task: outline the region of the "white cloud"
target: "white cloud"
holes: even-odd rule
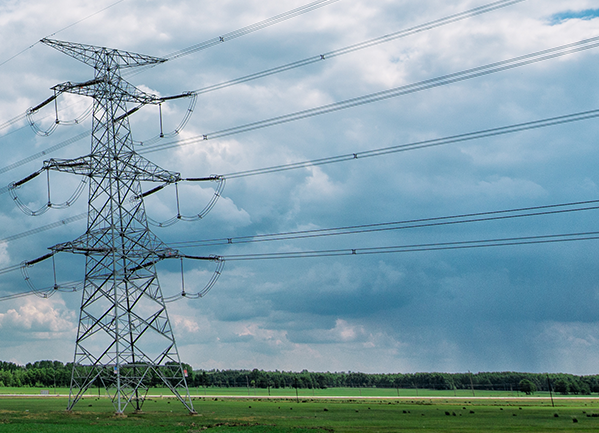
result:
[[[221,278],[207,298],[168,305],[183,359],[200,368],[259,368],[380,371],[524,369],[589,371],[596,344],[591,311],[596,310],[595,282],[597,246],[592,240],[584,243],[503,248],[274,261],[228,262]],[[596,198],[597,122],[589,120],[534,131],[259,176],[231,179],[214,209],[201,222],[180,224],[155,232],[167,243],[427,218]],[[596,49],[434,89],[306,119],[144,155],[160,166],[188,177],[202,177],[388,147],[597,108]],[[176,138],[181,140],[471,68],[598,35],[597,20],[570,19],[552,26],[552,15],[594,8],[594,1],[529,0],[493,12],[262,79],[199,95],[193,117]],[[485,1],[369,2],[339,2],[285,22],[127,77],[128,81],[151,93],[174,95],[319,54],[482,5]],[[153,55],[165,55],[307,3],[303,1],[228,0],[201,5],[185,0],[163,3],[152,1],[122,2],[52,37]],[[49,97],[57,83],[92,79],[94,70],[42,44],[30,45],[110,4],[64,0],[51,3],[35,0],[0,4],[0,21],[4,43],[0,49],[0,75],[6,91],[0,98],[0,125]],[[348,249],[595,230],[596,210],[569,214],[465,225],[436,226],[354,235],[181,250],[200,255]],[[28,299],[0,310],[1,343],[12,347],[1,355],[26,362],[45,357],[69,361],[79,297],[63,294],[63,301]],[[41,158],[5,172],[5,166],[69,138],[90,125],[89,120],[74,128],[59,127],[51,138],[35,137],[24,122],[0,130],[4,156],[0,184],[22,179],[41,167]],[[82,223],[22,238],[0,247],[0,264],[7,267],[45,254],[48,247],[75,238],[85,231]],[[85,211],[84,199],[72,210],[54,210],[37,219],[25,219],[6,194],[0,196],[0,224],[3,238]],[[214,195],[213,183],[180,185],[181,208],[186,215],[200,211]],[[147,213],[155,219],[170,219],[177,211],[173,185],[147,198]],[[159,132],[158,108],[149,107],[130,116],[135,140],[146,140]],[[211,264],[185,265],[188,290],[200,290],[213,271]],[[164,130],[172,130],[187,112],[187,99],[163,104]],[[89,102],[64,94],[58,98],[61,120],[77,117]],[[45,180],[42,175],[19,190],[27,202],[46,202]],[[175,265],[160,264],[164,293],[177,293],[181,279]],[[84,268],[61,253],[60,280],[80,280]],[[17,272],[2,275],[0,296],[27,289]],[[44,157],[73,158],[90,152],[88,139]],[[67,174],[53,175],[53,196],[65,196],[73,185]],[[52,103],[36,116],[45,127],[54,120]],[[552,339],[558,343],[558,358],[541,348]],[[529,322],[519,330],[509,324],[524,319],[531,304]],[[39,349],[26,351],[33,340]],[[10,62],[1,63],[26,48]]]
[[[23,334],[25,333],[34,338],[55,339],[61,334],[72,334],[75,327],[75,316],[73,311],[69,311],[62,300],[32,298],[28,298],[24,305],[9,309],[0,314],[0,328],[5,336],[14,333]]]

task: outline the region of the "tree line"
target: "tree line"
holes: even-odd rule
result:
[[[587,395],[599,392],[599,375],[578,376],[570,374],[558,373],[483,372],[473,373],[407,373],[369,374],[358,372],[310,372],[306,370],[299,372],[286,371],[242,370],[193,370],[189,364],[183,364],[188,376],[187,380],[190,387],[235,387],[320,389],[341,387],[358,388],[386,388],[442,390],[488,390],[533,393],[537,391],[551,391],[562,394]],[[0,387],[70,387],[72,363],[63,364],[59,361],[38,361],[24,365],[0,361]],[[159,378],[153,378],[151,386],[159,385]]]

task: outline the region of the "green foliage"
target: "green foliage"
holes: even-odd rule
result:
[[[599,392],[599,376],[576,376],[568,374],[548,374],[505,372],[453,373],[417,373],[367,374],[359,372],[310,372],[306,370],[298,372],[251,370],[193,370],[189,364],[183,364],[188,372],[187,380],[190,387],[206,387],[268,389],[302,389],[323,390],[329,388],[396,388],[420,390],[448,391],[461,390],[488,391],[521,391],[527,394],[539,391],[549,391],[549,382],[556,392],[564,394],[589,395],[593,392]],[[42,387],[46,388],[69,387],[70,383],[72,364],[64,364],[58,361],[38,361],[22,366],[13,363],[0,361],[0,387]],[[161,381],[155,374],[149,374],[147,380],[149,386],[160,386]]]
[[[559,378],[555,383],[555,391],[563,395],[568,395],[568,394],[570,390],[570,385],[566,379],[564,378]]]
[[[522,379],[519,383],[519,387],[520,391],[525,393],[526,395],[530,395],[534,393],[537,389],[535,384],[529,380],[527,379]]]

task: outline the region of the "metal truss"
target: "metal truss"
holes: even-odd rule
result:
[[[169,248],[149,230],[140,182],[174,183],[181,180],[180,174],[164,170],[135,152],[128,116],[138,109],[128,110],[127,104],[158,104],[165,100],[141,91],[120,77],[122,69],[161,63],[166,60],[119,50],[47,39],[42,39],[44,43],[94,68],[95,78],[83,83],[64,83],[53,87],[56,93],[68,92],[93,98],[91,154],[70,160],[50,159],[44,168],[86,176],[89,180],[87,232],[75,240],[52,247],[53,252],[70,252],[86,256],[85,277],[75,350],[68,410],[72,409],[90,387],[104,387],[112,399],[116,413],[122,413],[130,404],[140,411],[148,388],[161,383],[169,388],[191,413],[195,413],[186,382],[187,373],[182,366],[155,267],[161,259],[178,256],[178,252]]]

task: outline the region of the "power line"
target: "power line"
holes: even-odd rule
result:
[[[251,254],[227,255],[218,257],[219,262],[230,261],[245,261],[331,257],[403,253],[416,252],[458,250],[498,247],[573,242],[595,240],[599,240],[599,232],[586,232],[503,238],[447,242],[428,243],[404,245],[372,247],[349,249],[342,249],[284,252]],[[0,302],[36,294],[32,291],[26,291],[0,297]],[[22,265],[15,265],[8,268],[0,269],[1,274],[20,269]],[[76,282],[64,287],[72,292],[77,291]],[[45,291],[50,292],[51,288],[38,290],[43,293]]]
[[[351,153],[335,156],[279,165],[224,174],[223,177],[231,179],[271,173],[349,161],[378,156],[456,143],[524,131],[591,119],[599,117],[599,109],[587,111],[532,121],[483,130],[434,139],[426,140],[393,146]]]
[[[85,219],[87,216],[87,214],[80,214],[67,218],[42,226],[23,232],[9,236],[0,240],[0,244],[2,243],[6,243],[36,234],[56,228],[61,227],[68,224]]]
[[[43,157],[57,150],[61,149],[90,136],[91,132],[87,131],[73,137],[32,155],[1,168],[0,169],[0,174],[4,173],[35,160]],[[7,187],[3,187],[5,188],[0,188],[0,194],[7,192]]]
[[[107,10],[121,3],[126,0],[119,0],[114,3],[113,3],[106,7],[81,19],[51,34],[46,36],[45,38],[49,38],[54,36],[61,32],[70,28],[86,20]]]
[[[198,89],[193,92],[196,94],[202,94],[272,75],[312,64],[374,46],[429,30],[479,15],[525,1],[526,0],[501,0],[462,12],[406,29],[395,32],[342,48],[320,54],[273,68],[251,74],[235,79]]]
[[[599,109],[585,111],[515,124],[439,138],[368,150],[349,153],[340,155],[254,169],[230,173],[222,175],[223,178],[232,179],[297,169],[349,161],[420,149],[445,145],[529,130],[593,119],[599,117]],[[34,160],[45,156],[89,136],[89,132],[85,132],[49,148],[7,166],[0,168],[0,175]],[[8,187],[0,188],[0,194],[8,192]]]
[[[396,230],[482,222],[569,213],[599,209],[599,200],[589,200],[585,201],[492,211],[399,221],[356,225],[331,228],[296,231],[278,233],[199,240],[179,242],[169,244],[174,248],[192,248],[225,245],[234,245],[252,243],[300,239]],[[0,239],[0,243],[6,243],[56,228],[85,219],[88,214],[84,213]]]
[[[225,42],[248,34],[287,20],[330,4],[340,0],[318,0],[305,5],[261,21],[253,24],[194,45],[172,53],[163,58],[171,60],[197,52]]]
[[[520,208],[446,216],[424,218],[400,221],[357,225],[329,228],[256,235],[181,242],[170,244],[175,248],[203,247],[221,245],[227,245],[300,239],[344,235],[418,228],[503,220],[528,217],[543,216],[576,212],[599,209],[599,200],[584,201]]]
[[[189,138],[184,140],[167,142],[146,147],[139,153],[148,153],[196,143],[210,139],[220,138],[254,130],[277,125],[371,103],[463,81],[531,64],[594,48],[599,47],[599,37],[595,37],[576,42],[501,61],[455,73],[449,74],[434,78],[346,100],[292,113],[217,131],[199,136]]]
[[[71,24],[47,36],[48,37],[53,36],[84,21],[124,1],[125,0],[120,0],[106,7]],[[17,57],[21,55],[35,46],[41,42],[38,39],[35,43],[20,51],[16,54],[7,59],[0,63],[0,67],[8,63]],[[0,125],[0,129],[2,129],[2,125]]]
[[[357,255],[367,255],[414,252],[469,249],[505,246],[517,246],[537,244],[558,243],[591,240],[599,240],[599,232],[584,232],[578,233],[531,236],[462,241],[404,245],[348,249],[285,252],[256,254],[228,255],[222,256],[223,260],[230,261],[267,260],[280,259],[307,258],[327,257]]]
[[[230,40],[235,39],[254,32],[279,23],[311,11],[336,2],[340,0],[318,0],[308,4],[264,20],[225,34],[174,52],[163,57],[164,61],[173,60],[217,45],[218,45]],[[125,71],[122,76],[136,75],[147,69],[153,68],[156,65],[147,65],[135,71]]]
[[[380,44],[428,30],[461,20],[479,15],[522,2],[527,0],[501,0],[485,5],[406,29],[395,32],[359,43],[294,62],[274,68],[196,90],[192,92],[197,95],[205,93],[278,73],[343,55]],[[222,42],[219,37],[179,51],[183,52],[197,46],[208,47]],[[24,113],[0,125],[1,130],[25,118],[27,113]],[[120,1],[52,34],[46,37],[48,38],[66,29],[123,1]],[[226,35],[237,34],[241,29]],[[248,27],[256,27],[261,23],[258,23]],[[325,6],[327,4],[321,4],[317,7]]]

